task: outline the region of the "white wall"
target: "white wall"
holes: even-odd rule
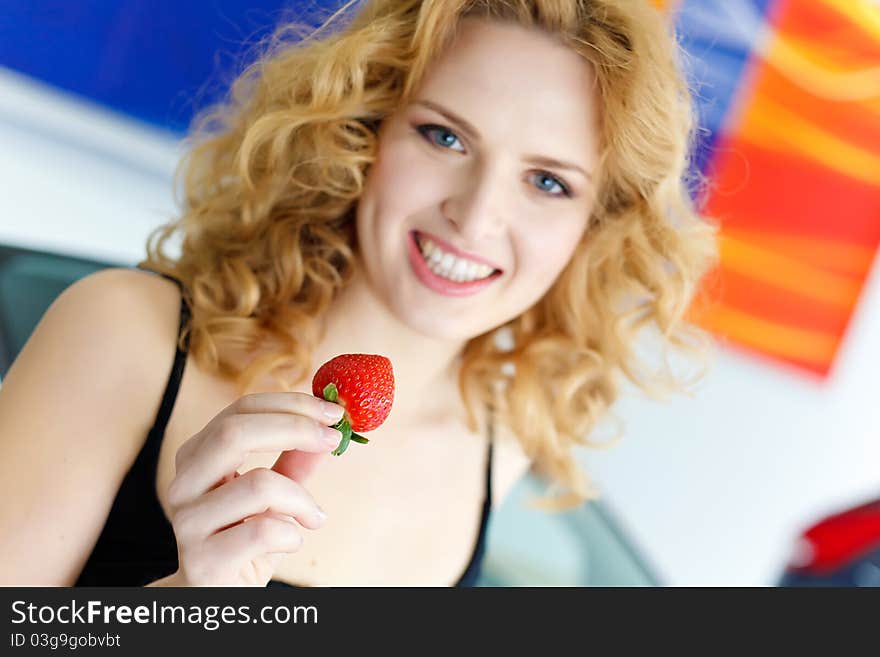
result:
[[[618,511],[629,531],[668,582],[683,585],[727,584],[754,585],[774,583],[792,551],[794,537],[822,515],[880,496],[880,384],[876,375],[880,360],[880,271],[876,263],[831,377],[823,382],[735,350],[720,351],[712,373],[694,399],[678,399],[665,405],[634,398],[623,399],[614,412],[625,418],[629,432],[613,450],[584,453],[582,461],[604,487],[610,506]]]
[[[179,152],[175,136],[135,122],[0,68],[0,242],[91,257],[121,264],[133,264],[143,257],[146,235],[151,228],[170,219],[174,210],[171,178]]]
[[[824,382],[730,349],[719,352],[715,368],[696,397],[662,404],[628,396],[614,410],[626,422],[627,436],[611,451],[583,451],[581,460],[601,486],[609,506],[664,582],[675,585],[761,585],[774,583],[789,554],[794,536],[819,515],[880,495],[880,391],[875,372],[880,362],[880,274],[876,266],[832,376]],[[171,174],[179,152],[174,138],[0,70],[0,242],[87,256],[130,265],[141,259],[148,230],[172,216]]]

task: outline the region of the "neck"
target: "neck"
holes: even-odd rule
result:
[[[457,384],[459,355],[466,343],[461,340],[443,340],[429,337],[414,330],[399,321],[381,299],[376,296],[356,262],[356,273],[327,311],[323,321],[324,333],[312,356],[313,370],[334,356],[345,353],[363,353],[384,355],[391,360],[395,378],[395,398],[392,415],[399,420],[416,416],[427,408],[449,384]]]

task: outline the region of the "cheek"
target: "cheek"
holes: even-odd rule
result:
[[[518,261],[522,263],[522,273],[526,274],[536,287],[548,287],[563,270],[573,255],[583,231],[576,219],[568,222],[562,221],[547,225],[540,230],[529,231],[519,234],[517,241]]]
[[[425,156],[424,152],[411,140],[405,138],[396,141],[392,140],[381,148],[368,181],[371,195],[378,200],[386,211],[395,215],[410,215],[436,204],[447,194],[451,183],[449,171],[437,161]]]

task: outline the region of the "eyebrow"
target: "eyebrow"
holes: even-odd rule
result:
[[[440,114],[452,122],[456,123],[469,133],[472,138],[479,140],[479,133],[471,123],[448,109],[432,101],[425,99],[415,101],[414,104],[423,106]],[[581,167],[573,163],[545,156],[537,155],[526,155],[526,160],[537,165],[552,168],[564,169],[578,172],[590,181],[593,177]]]

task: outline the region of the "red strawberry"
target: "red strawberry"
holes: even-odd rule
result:
[[[341,431],[343,438],[333,454],[339,456],[347,449],[350,440],[367,444],[367,439],[353,432],[358,431],[366,432],[378,428],[389,416],[394,396],[394,377],[390,359],[380,355],[356,354],[343,354],[328,361],[319,368],[312,381],[313,395],[340,404],[345,408],[344,417],[333,427]]]

